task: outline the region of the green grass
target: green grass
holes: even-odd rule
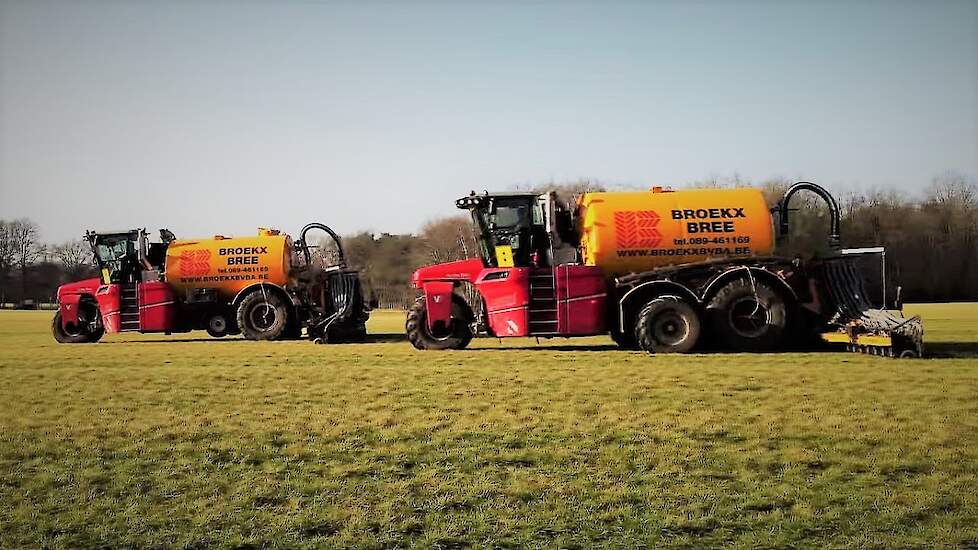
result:
[[[320,347],[307,342],[260,343],[193,336],[109,336],[97,345],[56,345],[49,333],[50,312],[0,312],[0,547],[44,547],[646,547],[978,547],[978,306],[966,304],[909,307],[923,316],[931,348],[941,359],[897,360],[844,353],[657,356],[618,351],[604,338],[549,342],[479,340],[462,352],[416,352],[401,338],[402,313],[377,312],[370,325],[376,343]]]

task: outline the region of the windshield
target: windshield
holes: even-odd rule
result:
[[[527,209],[526,205],[507,206],[503,205],[496,208],[493,213],[489,215],[489,223],[490,229],[509,228],[516,228],[525,225],[525,221],[527,217]]]
[[[128,241],[118,241],[114,242],[100,243],[96,245],[96,253],[100,261],[107,262],[111,262],[121,260],[128,252]]]

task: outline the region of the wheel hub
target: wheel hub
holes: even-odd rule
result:
[[[682,342],[687,336],[689,331],[689,327],[686,321],[679,315],[672,312],[668,312],[658,317],[655,322],[654,331],[655,337],[657,341],[664,345],[671,346]]]
[[[254,307],[250,313],[249,317],[252,325],[255,328],[262,331],[270,329],[274,324],[276,315],[275,308],[271,305],[267,303],[262,303]]]
[[[769,324],[769,316],[768,311],[762,304],[752,297],[746,297],[739,300],[732,305],[729,311],[729,315],[730,325],[741,335],[746,337],[755,338],[761,336],[765,331]]]
[[[209,324],[210,329],[215,332],[225,332],[227,328],[227,320],[223,316],[219,315],[215,315],[210,319]]]

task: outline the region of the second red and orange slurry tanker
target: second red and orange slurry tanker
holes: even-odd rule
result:
[[[96,343],[106,333],[130,332],[171,334],[203,329],[216,338],[236,333],[255,341],[307,337],[319,343],[361,341],[366,337],[365,323],[369,309],[363,300],[358,271],[347,267],[339,237],[326,225],[311,222],[301,230],[298,241],[274,229],[260,228],[254,237],[228,237],[220,235],[201,239],[177,239],[167,230],[160,230],[160,242],[151,242],[143,229],[115,232],[86,232],[100,276],[63,285],[58,290],[59,309],[51,325],[54,338],[61,343]],[[320,234],[315,242],[328,242],[336,257],[331,259],[311,238],[312,234]]]
[[[920,318],[904,318],[899,311],[876,308],[869,303],[861,274],[852,262],[857,250],[840,250],[840,216],[837,202],[824,188],[806,181],[791,185],[774,209],[769,208],[760,190],[747,188],[669,191],[656,188],[648,192],[595,192],[582,194],[575,208],[563,206],[554,193],[472,194],[457,201],[457,207],[470,211],[480,244],[480,258],[422,267],[413,274],[412,283],[424,293],[406,316],[407,337],[418,349],[456,349],[465,347],[479,328],[496,337],[564,337],[609,334],[622,348],[661,352],[686,352],[700,348],[763,351],[790,349],[820,340],[875,354],[906,357],[923,355]],[[789,201],[799,191],[813,192],[825,202],[830,213],[829,255],[808,261],[774,256],[776,238],[787,236],[790,223]],[[462,295],[478,295],[478,300],[465,300]],[[476,292],[459,292],[464,285]]]

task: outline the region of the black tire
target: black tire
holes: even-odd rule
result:
[[[80,328],[73,332],[67,330],[63,327],[61,313],[59,310],[55,315],[52,324],[52,333],[56,341],[60,343],[93,343],[99,341],[104,334],[104,328],[99,324],[97,329],[93,331],[86,328]],[[93,319],[92,315],[96,316],[100,315],[97,305],[82,303],[78,306],[82,309],[79,311],[80,319],[87,320]],[[87,327],[88,321],[82,324]]]
[[[230,331],[230,327],[231,323],[227,316],[219,313],[211,316],[207,319],[206,330],[209,335],[215,338],[220,338],[226,336]]]
[[[753,352],[781,349],[788,345],[788,308],[783,295],[767,284],[761,281],[738,278],[726,284],[710,299],[707,308],[713,333],[717,336],[722,344],[733,350]]]
[[[247,295],[240,303],[237,312],[237,323],[245,338],[251,340],[274,340],[282,336],[288,323],[288,308],[281,298],[274,292],[256,290]]]
[[[637,315],[635,323],[635,340],[639,348],[650,353],[686,353],[693,349],[699,340],[701,329],[701,322],[698,314],[690,305],[678,299],[670,297],[661,297],[650,301]]]
[[[473,318],[471,308],[460,298],[453,295],[451,322],[443,334],[431,334],[427,325],[427,315],[424,297],[419,298],[408,312],[405,325],[406,333],[409,340],[416,349],[425,350],[463,349],[468,345],[473,337],[470,325]]]
[[[618,332],[613,329],[609,334],[614,343],[624,350],[639,350],[640,348],[636,339],[635,336],[634,330],[630,331],[626,329],[622,332]]]

